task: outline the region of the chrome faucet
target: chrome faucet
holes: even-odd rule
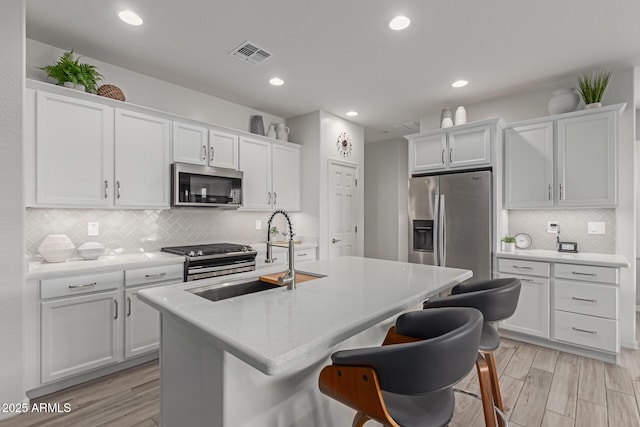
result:
[[[289,244],[288,245],[288,270],[284,276],[277,279],[280,286],[286,285],[288,290],[296,289],[296,285],[294,263],[294,236],[292,224],[289,216],[285,210],[279,209],[274,211],[268,221],[267,230],[267,252],[265,262],[268,263],[272,263],[276,259],[272,257],[271,226],[272,221],[276,214],[281,214],[286,218],[288,225]]]

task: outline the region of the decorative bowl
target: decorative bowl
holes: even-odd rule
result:
[[[45,261],[53,263],[58,262],[64,262],[72,256],[75,250],[75,246],[67,235],[62,234],[58,235],[54,234],[44,238],[38,249],[38,253],[42,256]]]
[[[77,250],[79,255],[83,258],[89,260],[94,260],[99,258],[105,251],[105,247],[101,244],[97,242],[87,242],[79,246]]]

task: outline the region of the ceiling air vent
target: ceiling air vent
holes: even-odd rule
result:
[[[229,55],[241,60],[252,64],[257,65],[263,62],[273,55],[250,41],[246,41],[231,51],[230,50]]]

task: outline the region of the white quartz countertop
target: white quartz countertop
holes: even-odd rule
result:
[[[31,279],[50,278],[58,276],[65,276],[73,274],[82,274],[107,271],[111,271],[118,269],[140,268],[184,263],[184,257],[182,256],[160,252],[147,252],[145,253],[139,253],[116,255],[110,255],[102,256],[96,260],[86,260],[79,258],[58,263],[38,262],[30,262],[28,266],[27,279]]]
[[[500,251],[495,254],[497,258],[504,258],[530,260],[576,264],[584,264],[597,266],[618,267],[629,267],[630,265],[627,259],[621,255],[611,254],[581,253],[570,253],[547,250],[517,250],[514,252],[508,252]]]
[[[257,276],[256,272],[234,275],[233,279],[218,278],[142,290],[137,296],[166,315],[173,316],[196,329],[206,339],[252,366],[269,375],[285,373],[291,369],[302,366],[305,360],[314,356],[435,294],[471,277],[471,271],[356,257],[344,257],[335,259],[307,262],[298,271],[327,276],[298,284],[298,289],[291,291],[279,288],[215,302],[204,299],[185,290],[212,284],[222,284],[226,281]],[[260,275],[283,270],[283,265],[261,270]]]

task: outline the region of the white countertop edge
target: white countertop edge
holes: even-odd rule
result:
[[[580,253],[570,253],[547,250],[539,250],[517,250],[514,252],[496,251],[496,258],[505,258],[531,260],[553,262],[575,264],[584,264],[596,266],[617,267],[630,267],[630,264],[624,256],[615,254]]]
[[[372,313],[356,325],[349,325],[327,337],[319,338],[274,358],[265,357],[226,335],[220,333],[214,329],[207,323],[202,322],[195,316],[190,315],[187,311],[178,309],[174,306],[162,302],[163,298],[142,290],[137,296],[143,301],[164,314],[168,314],[182,323],[195,328],[206,340],[264,373],[272,376],[295,370],[303,361],[307,361],[312,358],[310,354],[320,355],[346,339],[375,325],[423,301],[427,298],[449,288],[453,285],[472,277],[472,273],[467,271],[441,284],[437,289],[430,289],[389,306],[383,311]],[[179,291],[195,287],[193,282],[179,284],[163,287],[162,293],[172,290]],[[260,275],[283,271],[282,265],[261,269]],[[256,271],[234,275],[233,280],[255,277]],[[308,271],[314,273],[312,266],[306,267],[298,270],[298,272]],[[304,292],[305,283],[301,283],[295,292]],[[214,282],[222,283],[230,278],[222,277]],[[291,292],[283,288],[281,292]]]
[[[96,260],[87,260],[79,259],[58,263],[36,262],[32,262],[28,264],[28,271],[25,277],[28,280],[47,278],[61,277],[78,274],[88,274],[111,271],[122,269],[143,268],[150,267],[171,265],[184,263],[184,257],[177,255],[161,252],[148,252],[119,255],[111,255],[103,256]]]

